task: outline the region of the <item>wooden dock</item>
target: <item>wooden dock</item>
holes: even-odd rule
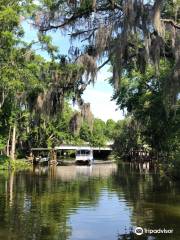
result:
[[[142,163],[149,162],[156,162],[165,160],[167,157],[167,155],[163,153],[158,153],[150,151],[142,150],[132,150],[125,156],[127,157],[125,157],[127,161],[134,162],[138,162]]]

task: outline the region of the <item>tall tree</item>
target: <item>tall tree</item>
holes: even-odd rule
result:
[[[86,67],[87,72],[91,79],[95,76],[95,71],[103,66],[108,62],[111,62],[113,69],[113,84],[117,90],[120,86],[120,78],[125,71],[130,71],[137,66],[143,73],[150,61],[155,67],[157,76],[159,73],[159,62],[161,58],[171,59],[173,63],[171,74],[166,79],[167,82],[168,96],[173,104],[176,100],[180,85],[178,80],[180,75],[180,37],[179,33],[180,29],[179,18],[179,0],[154,0],[150,1],[134,0],[112,0],[114,1],[105,0],[61,1],[56,0],[52,1],[48,1],[42,0],[38,11],[35,17],[35,22],[41,33],[45,33],[50,30],[55,30],[59,29],[64,32],[68,32],[72,39],[79,39],[84,43],[83,47],[71,47],[70,52],[80,62]],[[99,59],[105,60],[101,66],[97,67],[96,64]]]
[[[30,1],[6,1],[2,0],[0,3],[0,65],[0,78],[1,82],[0,91],[0,108],[2,109],[4,107],[6,100],[9,104],[11,101],[11,110],[16,111],[20,103],[21,96],[22,90],[24,86],[25,80],[27,79],[23,70],[23,62],[25,58],[25,50],[22,46],[20,50],[20,44],[23,45],[21,41],[21,37],[23,36],[23,31],[20,23],[23,12],[26,8],[29,5]],[[14,158],[15,147],[16,135],[16,122],[13,117],[14,113],[13,114],[9,114],[9,123],[12,127],[7,128],[8,133],[8,137],[7,144],[9,147],[9,139],[11,135],[12,135],[11,144],[11,157]],[[8,121],[6,119],[1,121]],[[9,155],[9,148],[7,152]],[[8,124],[7,122],[4,124]],[[12,134],[11,133],[12,129]]]

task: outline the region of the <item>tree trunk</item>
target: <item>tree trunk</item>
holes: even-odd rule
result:
[[[12,136],[11,147],[11,159],[14,160],[15,160],[15,156],[16,144],[16,126],[14,123]]]
[[[7,139],[6,153],[7,156],[10,156],[10,150],[9,152],[10,148],[9,150],[10,146],[10,142],[11,132],[11,128],[10,126],[8,140]]]
[[[0,91],[0,107],[1,109],[3,105],[5,100],[5,96],[4,91]]]

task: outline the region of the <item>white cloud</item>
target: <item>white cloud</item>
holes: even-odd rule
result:
[[[105,121],[109,119],[112,119],[116,121],[124,118],[123,115],[122,111],[118,110],[115,110],[118,108],[115,102],[113,101],[111,101],[112,92],[108,91],[104,92],[103,90],[97,90],[95,84],[94,88],[92,87],[88,87],[84,93],[83,95],[83,99],[91,104],[91,109],[93,113],[96,118],[99,118]]]

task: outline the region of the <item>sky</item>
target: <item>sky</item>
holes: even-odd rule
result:
[[[116,101],[111,101],[112,96],[113,94],[113,90],[112,86],[108,83],[108,78],[110,78],[111,74],[109,70],[109,66],[105,65],[97,74],[97,78],[94,85],[89,85],[85,91],[82,97],[83,98],[85,102],[89,102],[91,105],[91,110],[94,116],[94,117],[102,119],[103,121],[107,121],[108,119],[112,119],[116,121],[124,118],[123,113],[123,112],[119,110],[115,102]],[[58,31],[51,33],[52,39],[54,44],[58,47],[61,54],[68,55],[68,51],[70,44],[69,40],[67,36],[62,36],[62,34]],[[28,23],[24,21],[23,26],[23,27],[25,31],[25,35],[24,37],[25,41],[29,42],[33,40],[37,40],[36,32],[32,26]],[[37,52],[37,53],[48,59],[48,54],[39,50]],[[79,45],[78,41],[75,44]],[[37,48],[38,49],[38,46],[36,46],[35,49]]]
[[[108,79],[111,75],[108,70],[109,70],[109,66],[105,66],[97,75],[97,79],[94,86],[93,85],[89,85],[85,91],[83,95],[84,100],[91,103],[91,108],[94,115],[94,116],[103,120],[106,121],[109,119],[112,119],[116,121],[123,118],[123,116],[122,111],[119,110],[117,105],[116,105],[115,101],[111,101],[112,96],[113,94],[113,90],[109,83],[108,84]]]

